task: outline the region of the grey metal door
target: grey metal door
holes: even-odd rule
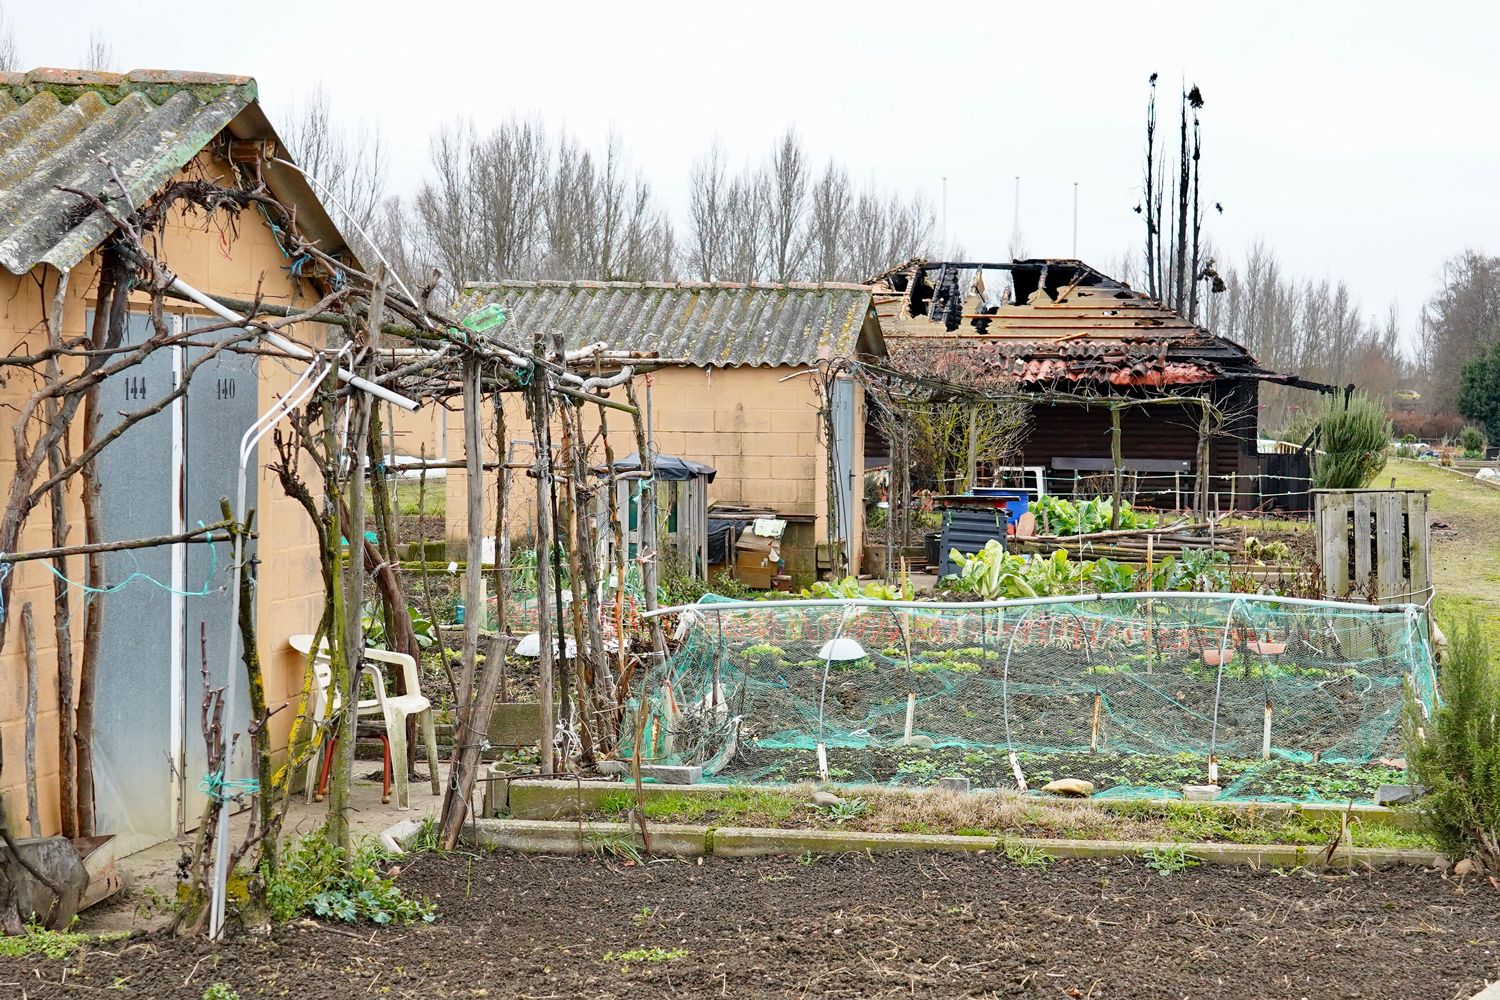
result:
[[[853,460],[854,438],[854,386],[851,381],[842,379],[835,382],[832,402],[833,442],[838,500],[838,536],[845,546],[846,557],[853,556],[849,551],[854,510],[854,464]]]
[[[185,519],[187,529],[222,520],[221,497],[234,502],[238,471],[238,449],[242,435],[257,418],[258,366],[256,356],[221,352],[194,369],[185,407]],[[186,545],[186,580],[190,591],[209,591],[206,597],[188,597],[185,603],[186,644],[183,811],[186,827],[196,827],[206,801],[198,781],[207,771],[207,755],[199,721],[204,689],[202,639],[206,637],[208,684],[221,689],[227,683],[226,650],[233,640],[237,691],[232,732],[246,733],[250,715],[238,635],[230,602],[232,549],[229,545]],[[249,747],[243,734],[229,770],[232,778],[254,774]],[[247,484],[247,507],[255,508],[257,465],[252,461]],[[184,366],[192,365],[209,352],[204,347],[190,347],[185,350]],[[189,327],[210,325],[211,320],[189,320]],[[254,558],[254,546],[247,546],[246,558]],[[218,333],[204,335],[204,341],[224,336]],[[244,594],[253,609],[253,593]],[[234,511],[234,517],[244,517],[244,511]]]
[[[110,553],[104,557],[106,594],[90,596],[104,605],[97,680],[95,730],[95,798],[98,830],[118,834],[121,854],[168,839],[176,833],[175,747],[180,741],[181,699],[177,679],[181,646],[171,587],[176,578],[172,546]],[[177,520],[174,516],[178,472],[174,458],[176,407],[171,406],[138,422],[99,453],[101,530],[105,541],[124,540],[172,533]],[[101,434],[107,433],[127,416],[160,400],[174,384],[175,351],[161,348],[139,364],[107,378],[100,388]],[[148,319],[132,314],[126,332],[127,343],[141,343],[151,334]]]

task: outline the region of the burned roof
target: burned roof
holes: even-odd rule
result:
[[[226,129],[238,140],[276,139],[257,102],[257,86],[252,77],[149,69],[122,73],[38,68],[27,73],[0,73],[0,265],[15,274],[25,274],[42,262],[64,270],[72,269],[115,229],[110,217],[67,188],[103,197],[113,211],[124,216],[150,199],[182,168]],[[268,187],[284,202],[297,205],[299,226],[330,255],[345,251],[344,242],[302,177],[290,168],[267,164],[263,172]],[[112,172],[118,174],[124,193],[112,181]]]
[[[705,367],[804,365],[823,359],[885,354],[869,287],[837,283],[756,283],[548,281],[505,281],[469,284],[472,304],[501,303],[507,315],[506,340],[528,346],[538,332],[545,336],[560,333],[568,349],[602,341],[615,350],[647,352]]]
[[[972,381],[1008,382],[1039,387],[1091,384],[1100,387],[1195,385],[1227,376],[1286,379],[1261,368],[1243,346],[1215,335],[1159,302],[1079,261],[1070,259],[1030,259],[1001,264],[914,261],[881,277],[875,297],[893,366],[914,374]]]

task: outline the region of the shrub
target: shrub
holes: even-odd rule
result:
[[[1461,627],[1450,627],[1448,648],[1439,677],[1438,705],[1429,719],[1414,699],[1409,699],[1406,714],[1407,761],[1411,780],[1431,790],[1423,801],[1424,817],[1440,846],[1452,857],[1476,856],[1492,871],[1500,871],[1500,674],[1478,616],[1471,614]]]
[[[1344,405],[1336,401],[1319,421],[1319,447],[1314,474],[1314,487],[1327,489],[1353,489],[1366,487],[1384,467],[1391,434],[1391,423],[1383,409],[1367,396],[1355,392]]]
[[[433,922],[437,913],[428,903],[407,898],[393,881],[384,876],[380,867],[390,858],[376,841],[359,843],[352,858],[347,858],[319,832],[302,838],[288,849],[279,868],[268,880],[267,895],[273,919],[283,923],[308,913],[322,919],[346,922],[368,921],[378,924]]]
[[[1458,437],[1459,445],[1466,457],[1480,457],[1485,450],[1487,442],[1484,432],[1478,427],[1470,425],[1463,428]]]

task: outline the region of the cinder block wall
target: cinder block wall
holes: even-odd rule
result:
[[[785,513],[816,514],[818,538],[826,534],[826,458],[819,432],[818,404],[811,376],[795,374],[801,369],[786,367],[670,368],[649,375],[653,435],[655,451],[712,464],[719,472],[710,489],[710,501],[769,507]],[[534,483],[523,474],[513,474],[509,533],[513,539],[529,536],[535,523]],[[459,547],[467,534],[465,519],[466,473],[453,469],[446,478],[447,530],[450,541]],[[637,450],[630,415],[610,409],[606,428],[617,459]],[[531,430],[518,396],[506,399],[505,418],[510,439],[530,439]],[[854,453],[856,485],[863,482],[863,396],[857,390]],[[447,435],[450,459],[463,458],[462,412],[449,412]],[[493,532],[496,489],[491,479],[485,486],[485,535]],[[493,414],[487,410],[484,420],[485,461],[495,460]],[[591,435],[598,426],[598,408],[589,406],[584,411],[585,431]],[[513,458],[529,462],[533,456],[530,448],[519,448]],[[637,393],[644,405],[647,386],[638,381]],[[603,463],[603,449],[595,446],[594,462]],[[624,390],[615,389],[611,398],[624,400]]]
[[[260,576],[257,605],[260,646],[270,708],[287,705],[300,690],[301,662],[286,645],[288,635],[314,631],[323,603],[314,531],[301,507],[285,497],[275,476],[264,468],[272,446],[263,442],[257,461]],[[24,719],[26,669],[19,620],[19,607],[30,600],[36,616],[40,677],[36,752],[41,826],[45,833],[56,833],[59,825],[58,785],[59,781],[56,644],[52,615],[52,575],[43,564],[28,561],[14,567],[15,587],[5,618],[6,640],[0,663],[0,733],[4,755],[0,788],[13,829],[25,830]],[[202,217],[172,219],[166,227],[160,251],[173,270],[189,284],[209,293],[250,300],[259,292],[267,303],[310,304],[318,300],[313,288],[287,274],[283,255],[260,213],[243,212],[235,240],[224,239],[216,226],[205,229]],[[45,344],[44,307],[37,284],[40,272],[18,278],[0,270],[0,340],[9,353],[27,353]],[[64,338],[85,336],[85,315],[96,303],[98,260],[91,256],[72,271],[63,316]],[[261,364],[260,407],[263,412],[288,386],[300,369],[267,360]],[[17,410],[35,389],[36,381],[17,371],[0,386],[0,398],[7,410],[4,427],[11,427]],[[28,551],[51,546],[50,511],[45,503],[32,512],[20,544]],[[67,491],[68,545],[84,542],[79,483]],[[84,604],[81,591],[72,591],[70,609],[75,669],[81,663]],[[286,709],[272,716],[272,746],[283,748],[294,713]],[[140,650],[140,670],[169,670],[169,650]],[[182,175],[226,177],[222,167],[206,153]],[[8,489],[15,469],[13,448],[0,449],[0,484]],[[81,451],[82,413],[74,420],[71,455]],[[69,559],[68,574],[74,581],[84,578],[83,557]],[[201,739],[195,714],[187,719],[185,739]],[[291,332],[304,341],[316,340],[319,328]],[[47,309],[57,277],[46,269]],[[132,308],[146,309],[147,298],[137,295]],[[232,496],[234,483],[224,483],[222,492]],[[188,664],[198,662],[190,642]],[[316,493],[322,486],[315,479],[308,484]],[[304,477],[313,470],[303,462]]]

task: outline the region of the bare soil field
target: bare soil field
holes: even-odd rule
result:
[[[456,854],[410,858],[399,880],[408,892],[430,898],[442,914],[434,925],[380,930],[302,923],[214,948],[203,942],[151,937],[103,943],[63,959],[33,958],[0,962],[0,994],[33,1000],[101,994],[199,1000],[210,986],[222,982],[243,998],[452,997],[1009,997],[1180,1000],[1184,998],[1467,998],[1500,973],[1500,893],[1487,882],[1407,869],[1335,876],[1200,866],[1164,874],[1138,861],[1067,861],[1041,867],[998,856],[897,855],[630,864],[612,860]]]

